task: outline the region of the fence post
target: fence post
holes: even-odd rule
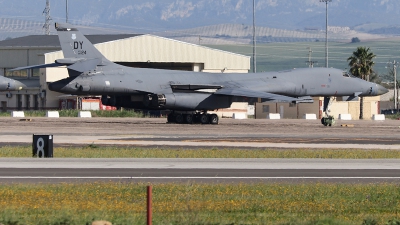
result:
[[[152,225],[152,186],[147,186],[147,225]]]

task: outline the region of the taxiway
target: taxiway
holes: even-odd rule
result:
[[[350,123],[355,127],[342,127],[340,120],[335,127],[324,127],[319,121],[301,120],[243,120],[221,119],[221,125],[197,125],[167,124],[165,119],[143,118],[35,118],[31,121],[21,121],[16,118],[0,118],[0,145],[32,145],[32,134],[53,134],[55,146],[87,145],[91,144],[106,145],[175,147],[180,146],[192,148],[211,147],[272,148],[347,148],[370,149],[387,149],[400,150],[400,121],[345,121],[346,125]],[[400,160],[376,160],[268,159],[55,159],[20,158],[16,159],[4,158],[0,160],[0,183],[21,182],[81,182],[104,181],[141,182],[306,182],[400,182]]]

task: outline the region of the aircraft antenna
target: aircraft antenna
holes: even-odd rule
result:
[[[50,4],[49,0],[46,0],[46,6],[43,12],[43,13],[45,16],[45,23],[43,27],[45,30],[45,34],[48,35],[50,34],[50,24],[52,19],[50,15]]]
[[[256,7],[255,4],[255,0],[253,0],[253,71],[255,74],[257,70],[256,69],[256,35],[255,18],[255,10],[256,12],[255,7]]]
[[[320,2],[325,2],[326,4],[326,32],[325,49],[325,65],[327,69],[328,67],[328,2],[332,2],[332,0],[320,0]]]

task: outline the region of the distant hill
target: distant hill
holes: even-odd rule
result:
[[[165,0],[161,1],[151,0],[115,0],[111,1],[97,0],[69,0],[70,21],[76,24],[117,29],[144,30],[148,32],[154,32],[164,30],[183,29],[220,24],[243,24],[248,25],[252,23],[252,5],[250,0]],[[316,27],[323,30],[325,23],[325,4],[317,0],[256,0],[256,20],[258,26],[292,30],[301,29],[308,27]],[[333,26],[346,26],[353,27],[367,23],[376,23],[391,26],[400,24],[398,19],[400,15],[400,0],[333,0],[329,5],[329,23]],[[38,21],[44,21],[43,10],[45,6],[45,0],[19,0],[17,1],[0,1],[0,18],[8,18]],[[65,1],[50,0],[52,18],[56,21],[65,21]]]
[[[222,24],[218,25],[215,25],[195,28],[164,33],[163,34],[169,37],[180,40],[198,43],[199,38],[204,39],[199,42],[206,44],[214,44],[213,41],[220,40],[224,40],[239,43],[251,43],[252,39],[252,26],[237,24]],[[325,31],[319,30],[311,30],[307,31],[303,30],[292,30],[280,29],[265,27],[257,27],[256,31],[257,41],[262,43],[271,42],[296,42],[319,41],[325,41]],[[351,38],[356,37],[362,40],[377,39],[382,38],[385,36],[360,32],[352,30],[341,32],[329,32],[329,39],[333,41],[341,41],[350,42]],[[192,37],[193,41],[189,41],[187,37]],[[204,38],[209,38],[208,40]]]
[[[375,29],[369,31],[369,33],[374,34],[382,34],[395,36],[399,36],[400,34],[400,26],[385,26],[387,27],[383,27]]]
[[[19,37],[31,35],[42,35],[46,33],[43,27],[45,23],[41,22],[33,21],[17,19],[0,18],[0,41],[6,39]],[[126,30],[121,30],[106,28],[98,27],[82,26],[76,25],[84,34],[114,34],[129,33],[133,33]],[[56,31],[54,27],[54,22],[50,27],[51,34],[56,34]]]
[[[152,34],[196,44],[209,44],[213,45],[220,44],[249,44],[252,40],[252,26],[240,24],[221,24],[181,30],[176,30],[165,32],[153,32]],[[291,30],[262,27],[257,27],[257,42],[261,43],[276,42],[308,42],[321,41],[325,40],[325,31],[319,30]],[[44,34],[43,23],[39,22],[16,19],[0,19],[0,40],[22,36]],[[351,38],[356,37],[360,38],[361,40],[376,39],[382,38],[384,36],[365,33],[352,30],[343,32],[329,32],[329,38],[333,41],[350,42]],[[76,25],[85,34],[110,34],[133,33],[138,33],[131,30],[122,30],[100,27]],[[51,29],[51,34],[57,34],[52,24]]]

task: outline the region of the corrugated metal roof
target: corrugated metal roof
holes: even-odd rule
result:
[[[57,35],[32,35],[23,37],[0,41],[0,47],[60,47],[59,39]],[[94,44],[112,41],[143,35],[141,34],[111,34],[109,35],[86,35],[89,41]]]

